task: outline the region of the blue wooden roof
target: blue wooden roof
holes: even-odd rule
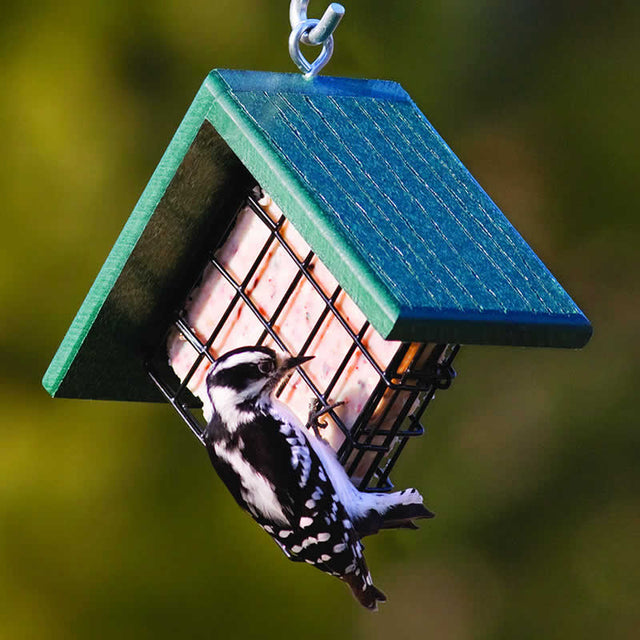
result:
[[[295,224],[382,335],[392,339],[468,343],[582,347],[591,335],[591,325],[574,302],[445,143],[404,90],[397,83],[320,77],[308,82],[298,75],[214,70],[205,82],[215,100],[208,117],[229,145]]]

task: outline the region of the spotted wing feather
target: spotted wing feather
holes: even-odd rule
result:
[[[221,425],[217,429],[215,415],[206,432],[205,441],[214,467],[240,506],[252,515],[291,560],[308,563],[347,582],[358,600],[367,608],[374,609],[384,597],[373,585],[363,554],[363,547],[357,531],[338,497],[327,473],[313,448],[309,445],[306,434],[294,425],[277,419],[265,411],[249,424],[230,435]],[[240,464],[230,452],[242,452],[241,460],[252,468],[252,472],[240,475],[234,465]],[[259,486],[255,480],[257,476],[264,478],[264,487],[259,497],[247,485]]]

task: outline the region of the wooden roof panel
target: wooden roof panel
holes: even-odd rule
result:
[[[269,74],[221,71],[211,74],[209,83],[216,98],[225,97],[226,105],[215,115],[222,122],[228,117],[241,124],[243,138],[224,137],[314,248],[383,336],[396,338],[446,341],[452,321],[460,327],[456,334],[462,342],[582,347],[592,332],[585,316],[442,139],[399,84],[389,83],[351,80],[346,89],[341,78],[323,78],[320,85],[293,75],[271,88]],[[338,246],[324,242],[324,236],[341,239]],[[409,317],[413,327],[406,331]],[[263,150],[256,156],[254,146]]]

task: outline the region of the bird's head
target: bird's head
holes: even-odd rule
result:
[[[283,353],[276,353],[272,348],[255,346],[237,348],[226,353],[216,360],[207,375],[207,388],[210,400],[218,413],[222,415],[249,410],[268,398],[283,378],[299,365],[309,360],[314,356],[303,356],[293,357]]]

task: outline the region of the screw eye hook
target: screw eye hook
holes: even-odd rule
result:
[[[333,33],[344,15],[345,11],[344,7],[337,3],[331,3],[320,20],[308,18],[307,11],[309,0],[292,0],[290,7],[290,20],[292,31],[289,40],[289,50],[292,60],[305,75],[307,79],[315,76],[328,62],[333,52]],[[322,45],[322,51],[313,63],[309,63],[300,50],[300,43],[317,46]]]

